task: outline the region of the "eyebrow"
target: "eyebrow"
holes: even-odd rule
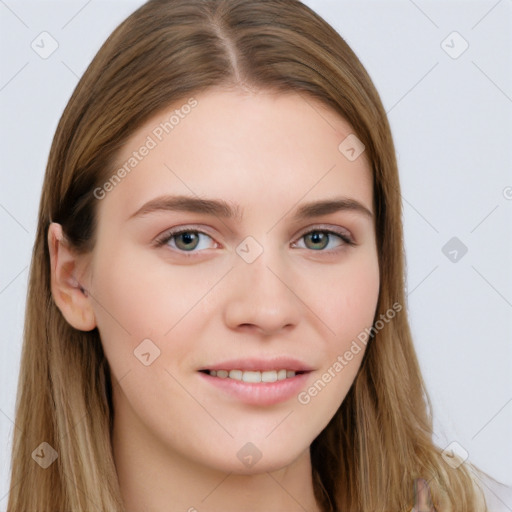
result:
[[[161,196],[147,202],[128,218],[130,219],[156,212],[165,211],[178,211],[204,214],[229,219],[242,220],[243,212],[239,205],[219,199],[210,199],[181,195],[176,196]],[[350,211],[361,214],[371,219],[373,218],[373,214],[366,206],[354,199],[343,197],[337,197],[335,198],[315,201],[301,205],[297,209],[294,216],[297,220],[302,220],[338,212],[339,211]]]

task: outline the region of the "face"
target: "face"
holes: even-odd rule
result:
[[[379,293],[379,273],[374,227],[371,171],[364,153],[355,160],[339,149],[340,143],[354,131],[342,118],[316,101],[296,94],[247,93],[210,90],[173,106],[142,125],[123,148],[110,181],[96,193],[99,219],[96,244],[83,280],[87,283],[96,321],[113,377],[116,428],[137,429],[141,439],[164,453],[225,471],[244,473],[276,470],[303,455],[338,409],[355,378],[364,353],[364,344],[353,345],[359,334],[372,325]],[[331,207],[304,208],[312,203],[328,201]],[[198,204],[199,199],[215,202]]]

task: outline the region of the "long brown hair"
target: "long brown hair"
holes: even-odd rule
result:
[[[50,221],[61,223],[65,235],[77,251],[85,253],[94,249],[97,200],[92,192],[113,174],[115,158],[124,141],[148,118],[173,103],[214,86],[243,87],[286,93],[293,92],[317,99],[347,120],[363,144],[372,168],[378,254],[381,280],[376,320],[396,303],[405,306],[395,319],[371,336],[359,373],[339,410],[311,446],[315,496],[325,510],[386,512],[412,509],[415,479],[426,479],[438,511],[476,511],[477,496],[467,464],[453,469],[443,461],[441,450],[433,444],[430,405],[414,350],[405,305],[402,216],[397,166],[390,127],[377,91],[360,61],[338,33],[326,22],[298,0],[151,0],[134,12],[108,38],[80,80],[60,120],[49,155],[41,201],[28,290],[23,348],[16,406],[16,430],[14,434],[9,512],[124,511],[111,446],[112,384],[97,328],[89,332],[77,331],[66,322],[52,299],[47,232]],[[44,441],[58,453],[56,462],[45,470],[33,461],[32,452]]]

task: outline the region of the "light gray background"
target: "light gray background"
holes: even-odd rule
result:
[[[407,258],[408,306],[416,347],[434,408],[436,441],[442,448],[455,441],[469,453],[469,460],[498,480],[512,486],[512,137],[512,0],[488,1],[360,1],[312,0],[305,2],[330,22],[348,42],[371,74],[388,112],[398,152],[403,198]],[[6,510],[15,397],[20,357],[27,278],[43,176],[51,141],[60,115],[82,73],[111,31],[142,2],[138,1],[81,1],[29,2],[0,0],[0,89],[1,135],[0,235],[2,240],[0,275],[0,307],[2,324],[0,370],[0,510]],[[56,51],[44,60],[31,47],[32,41],[39,41],[44,30],[59,43]],[[469,250],[454,263],[441,251],[450,238],[457,237]],[[512,510],[512,501],[507,493],[494,489],[492,494],[505,510]]]

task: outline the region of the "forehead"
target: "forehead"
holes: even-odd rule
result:
[[[290,203],[342,195],[353,197],[372,209],[372,172],[364,151],[357,159],[347,158],[346,147],[357,140],[350,125],[338,114],[311,97],[296,93],[280,94],[265,92],[250,93],[237,91],[209,90],[177,102],[153,116],[133,133],[117,156],[116,164],[105,180],[113,183],[100,207],[105,213],[127,217],[147,201],[162,194],[183,194],[222,198],[242,206],[244,212],[274,209],[274,215]],[[358,152],[361,147],[354,146]]]

